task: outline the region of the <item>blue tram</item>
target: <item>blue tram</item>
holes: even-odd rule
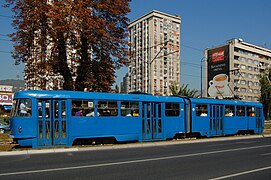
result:
[[[125,141],[154,141],[170,139],[177,137],[185,137],[193,135],[210,137],[215,136],[233,135],[239,133],[253,133],[258,134],[263,132],[264,126],[264,120],[262,104],[254,102],[249,102],[229,100],[221,100],[201,98],[178,97],[170,96],[154,96],[146,94],[118,94],[87,92],[63,91],[39,91],[30,90],[18,92],[14,95],[14,99],[12,111],[12,117],[10,118],[11,128],[11,135],[16,142],[21,146],[39,147],[66,146],[71,146],[77,143],[88,143],[96,141],[101,141],[112,140],[120,142]]]

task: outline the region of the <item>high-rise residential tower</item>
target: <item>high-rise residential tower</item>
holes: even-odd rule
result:
[[[267,48],[245,42],[241,39],[235,39],[228,40],[226,44],[206,49],[205,52],[205,65],[207,70],[205,73],[205,89],[204,87],[205,96],[212,97],[232,97],[237,96],[245,100],[252,101],[258,101],[260,96],[260,91],[259,74],[265,69],[271,67],[271,50],[267,49]]]
[[[180,26],[181,20],[180,16],[171,15],[154,10],[133,21],[129,25],[129,31],[130,35],[129,39],[130,45],[130,56],[128,70],[127,86],[128,92],[139,91],[157,95],[169,95],[171,94],[169,86],[175,84],[178,88],[180,85]]]

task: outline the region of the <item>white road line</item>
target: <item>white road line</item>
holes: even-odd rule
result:
[[[234,174],[232,174],[228,175],[215,178],[209,179],[212,180],[219,180],[223,179],[230,178],[243,175],[257,172],[265,170],[271,169],[271,166],[267,166],[269,167],[265,167],[257,169],[246,171]]]
[[[188,157],[205,155],[222,153],[229,152],[239,151],[244,150],[255,149],[262,148],[271,147],[271,145],[263,145],[261,146],[255,146],[249,147],[239,148],[224,150],[214,151],[198,153],[188,154],[184,155],[180,155],[161,157],[155,158],[143,159],[128,161],[124,161],[108,163],[96,164],[92,165],[78,166],[70,167],[58,168],[46,169],[36,170],[24,171],[5,173],[1,173],[0,176],[7,176],[16,175],[27,174],[38,173],[47,172],[62,171],[67,170],[82,169],[86,168],[103,167],[108,166],[119,165],[128,164],[145,162],[156,161],[171,159],[177,158],[181,158]]]
[[[266,156],[271,155],[271,153],[264,153],[266,154],[261,154],[262,156]]]

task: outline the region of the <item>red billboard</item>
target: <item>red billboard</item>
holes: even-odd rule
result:
[[[212,53],[212,57],[211,61],[214,62],[220,61],[224,60],[225,55],[225,51],[223,50],[219,50],[217,51],[216,51]]]
[[[0,92],[0,105],[12,105],[13,97],[13,93],[8,93]]]

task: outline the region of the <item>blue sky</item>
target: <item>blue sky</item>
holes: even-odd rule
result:
[[[189,84],[189,87],[199,89],[200,87],[200,62],[204,54],[204,49],[223,44],[228,40],[232,38],[241,38],[246,42],[262,46],[271,49],[271,0],[133,0],[130,5],[131,11],[128,15],[131,21],[147,13],[152,10],[156,10],[174,15],[181,15],[181,84]],[[4,16],[11,16],[11,13],[8,9],[0,8],[0,79],[16,78],[18,74],[22,80],[23,65],[17,66],[13,66],[14,62],[9,53],[12,49],[12,45],[4,35],[13,31],[10,24],[11,19]],[[126,72],[126,68],[117,71],[117,84],[121,81]],[[3,4],[4,0],[0,0],[0,4]]]

